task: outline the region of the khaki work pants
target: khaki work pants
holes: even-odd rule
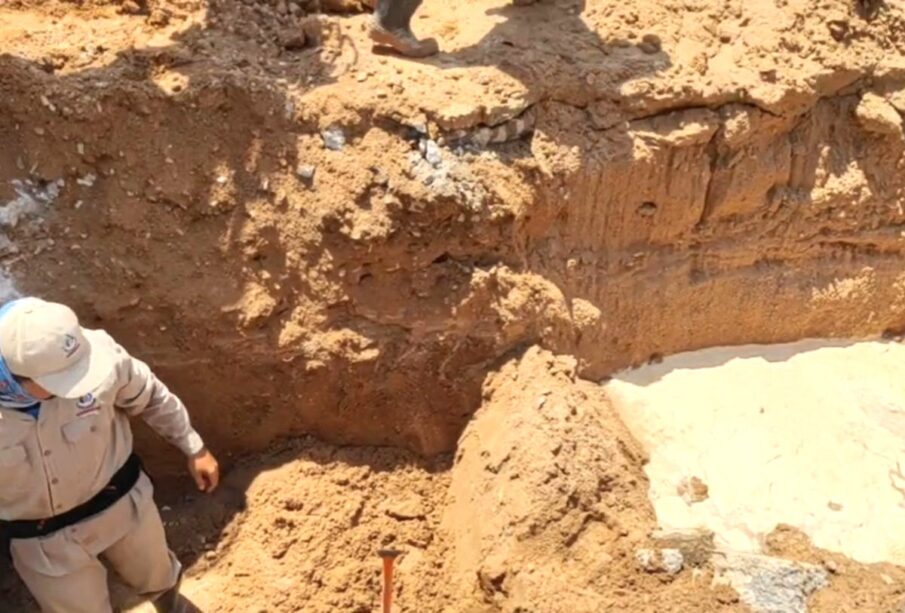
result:
[[[112,613],[106,568],[99,558],[103,557],[123,579],[140,593],[153,597],[175,586],[181,571],[180,563],[168,548],[161,519],[153,499],[153,487],[146,475],[142,474],[139,480],[129,493],[104,512],[43,538],[12,540],[11,551],[16,570],[45,613]]]

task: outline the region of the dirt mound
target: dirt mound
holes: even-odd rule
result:
[[[381,592],[380,561],[376,554],[381,547],[395,546],[407,552],[398,564],[399,599],[409,603],[408,610],[419,610],[412,605],[418,601],[431,610],[442,610],[438,595],[443,585],[435,562],[438,545],[437,526],[447,481],[448,458],[425,462],[409,454],[388,449],[338,449],[308,441],[291,445],[263,460],[241,465],[227,480],[226,506],[245,500],[220,535],[203,535],[216,544],[193,568],[184,590],[204,611],[369,611],[376,608]],[[172,534],[192,534],[193,526],[210,515],[203,500],[183,511],[170,514]]]
[[[663,580],[640,573],[635,551],[648,545],[656,522],[646,495],[647,482],[641,470],[643,456],[596,384],[577,381],[575,359],[555,357],[534,347],[519,360],[505,365],[484,387],[485,402],[464,432],[451,473],[449,497],[441,526],[450,543],[448,574],[457,592],[449,611],[499,610],[504,611],[586,612],[606,610],[672,610],[705,611],[719,609],[718,593],[694,584],[691,575]]]

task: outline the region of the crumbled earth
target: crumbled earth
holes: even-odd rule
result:
[[[408,452],[387,448],[335,447],[306,438],[283,443],[260,456],[236,464],[214,495],[158,496],[171,545],[188,569],[183,591],[204,611],[368,611],[378,606],[381,589],[379,549],[392,545],[405,551],[398,568],[401,595],[420,594],[429,602],[439,589],[438,572],[425,555],[438,547],[436,532],[450,464],[448,455],[426,460]],[[0,596],[17,611],[30,611],[28,594],[6,576]],[[114,604],[136,612],[153,611],[114,578]]]
[[[402,610],[745,610],[739,593],[710,579],[718,574],[699,539],[658,541],[637,447],[589,384],[622,368],[701,347],[899,333],[905,330],[905,156],[905,6],[839,0],[674,0],[613,3],[606,0],[546,0],[521,8],[505,0],[425,1],[413,22],[417,34],[440,39],[441,55],[418,62],[370,51],[367,3],[354,0],[11,0],[0,9],[0,298],[33,292],[74,305],[88,326],[104,327],[154,368],[186,401],[200,430],[231,472],[218,498],[181,501],[183,460],[141,430],[138,444],[160,484],[174,545],[192,566],[187,588],[211,610],[374,610],[378,604],[376,547],[393,542],[406,549],[399,592]],[[867,569],[835,560],[839,572],[806,598],[811,610],[894,610],[901,596],[902,574]],[[489,471],[481,454],[497,457],[505,447],[515,462]],[[275,441],[304,435],[310,438],[274,452]],[[801,548],[774,554],[813,563]],[[545,381],[555,402],[538,406]]]

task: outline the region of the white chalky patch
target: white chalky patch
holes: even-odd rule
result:
[[[658,364],[619,374],[605,385],[624,421],[651,456],[646,471],[650,479],[650,495],[660,525],[669,531],[702,528],[714,531],[718,549],[759,552],[764,538],[781,522],[805,531],[816,546],[838,552],[865,563],[887,561],[905,565],[905,345],[875,341],[863,342],[807,341],[793,344],[710,349],[673,356]],[[708,487],[705,499],[692,502],[677,491],[679,483],[696,476]]]

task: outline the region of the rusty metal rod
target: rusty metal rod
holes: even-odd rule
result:
[[[393,583],[393,573],[395,560],[401,553],[401,551],[390,549],[382,549],[377,552],[383,562],[383,591],[382,595],[383,609],[383,613],[392,613]]]

